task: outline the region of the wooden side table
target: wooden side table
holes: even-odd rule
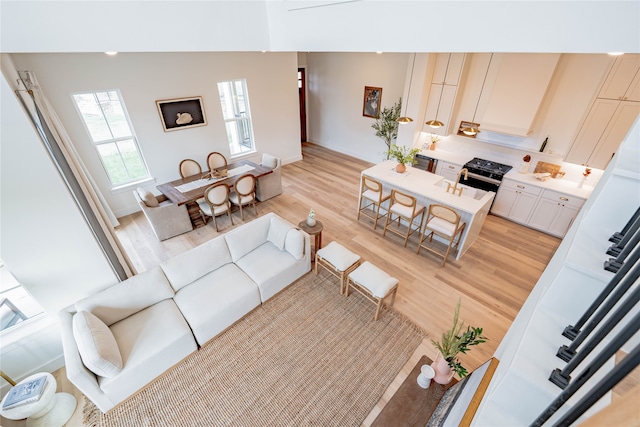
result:
[[[423,355],[417,364],[385,406],[370,427],[380,427],[389,426],[402,427],[425,426],[438,405],[446,390],[458,382],[455,378],[449,383],[445,385],[438,384],[432,380],[429,388],[423,390],[417,383],[417,378],[423,364],[431,364],[432,360]]]
[[[316,251],[322,248],[322,239],[323,223],[317,219],[315,226],[309,226],[305,220],[299,222],[298,227],[314,238],[314,249],[311,255],[312,262],[315,258],[315,251]]]

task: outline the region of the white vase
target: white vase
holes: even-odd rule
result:
[[[530,164],[529,162],[523,162],[520,167],[519,169],[519,173],[528,173]]]
[[[578,189],[582,189],[586,181],[586,177],[583,176],[581,180],[579,182],[577,187]]]
[[[316,224],[316,219],[313,217],[308,217],[307,220],[307,224],[311,227],[315,226]]]

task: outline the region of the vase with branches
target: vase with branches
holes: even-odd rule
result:
[[[415,156],[419,153],[420,149],[418,148],[411,148],[404,146],[400,146],[393,144],[389,147],[388,156],[389,158],[394,159],[398,162],[396,169],[398,173],[403,173],[406,169],[405,165],[408,164],[414,165],[413,164],[417,163]]]
[[[392,142],[397,138],[398,132],[398,124],[397,120],[400,116],[402,103],[401,97],[400,99],[390,107],[384,107],[375,121],[371,126],[376,131],[375,135],[383,140],[387,146],[386,159],[389,159]]]
[[[465,377],[468,373],[467,369],[461,364],[458,358],[459,353],[465,354],[469,351],[471,346],[475,346],[487,341],[486,337],[482,335],[484,329],[467,325],[465,330],[465,322],[459,319],[460,305],[459,299],[454,315],[452,328],[442,333],[440,340],[432,340],[433,345],[439,350],[443,357],[447,362],[452,371],[456,373],[461,378]]]

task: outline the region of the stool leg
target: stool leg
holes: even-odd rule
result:
[[[379,298],[378,301],[376,311],[374,318],[374,321],[377,321],[379,316],[379,314],[381,307],[383,299],[384,298]]]
[[[393,290],[392,296],[390,304],[390,307],[393,307],[395,300],[397,292],[398,286],[397,288],[397,284],[396,286]]]
[[[346,282],[345,296],[348,297],[349,295],[350,278],[348,276]]]

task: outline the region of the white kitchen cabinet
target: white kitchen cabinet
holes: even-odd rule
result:
[[[519,136],[527,136],[531,133],[537,114],[560,58],[560,54],[498,54],[494,53],[486,77],[486,83],[480,96],[479,108],[477,120],[481,124],[481,128],[486,130]]]
[[[604,82],[598,95],[599,98],[634,101],[640,102],[640,55],[636,54],[624,54],[616,59]]]
[[[436,168],[436,174],[445,177],[445,179],[452,181],[456,181],[458,173],[462,169],[462,165],[459,165],[454,163],[443,161],[439,161]]]
[[[633,123],[640,113],[640,103],[632,101],[621,101],[609,99],[596,99],[575,140],[565,159],[566,162],[587,165],[601,169],[605,169],[612,156],[618,148],[622,140],[627,134]]]
[[[559,237],[564,237],[564,236],[573,222],[585,200],[580,198],[551,190],[545,189],[542,194],[527,224],[531,227]]]
[[[501,183],[491,209],[491,213],[508,218],[513,221],[526,225],[529,218],[535,207],[541,191],[540,187],[530,185],[504,178]]]
[[[434,73],[432,79],[432,83],[436,84],[457,86],[459,83],[466,55],[463,53],[441,53],[437,55]]]
[[[423,126],[423,131],[443,136],[449,135],[453,129],[451,119],[460,80],[466,56],[464,53],[441,53],[437,55],[436,62],[425,113],[425,121],[430,120],[438,120],[444,123],[444,126],[437,128],[433,128],[425,124]]]

